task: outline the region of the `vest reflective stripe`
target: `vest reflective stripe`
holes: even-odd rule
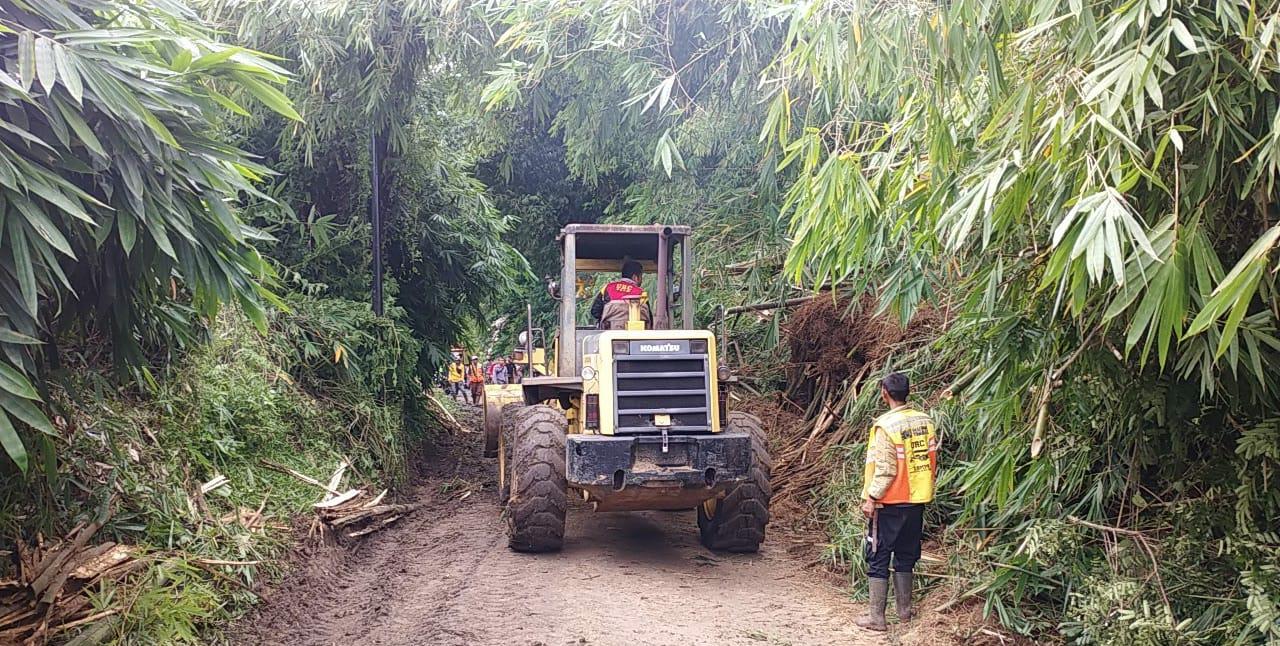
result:
[[[868,438],[867,457],[864,476],[864,492],[874,476],[875,464],[871,452],[877,433],[884,432],[895,447],[896,475],[885,493],[878,501],[884,504],[927,503],[932,501],[937,467],[938,442],[934,425],[927,414],[905,407],[890,412],[877,419]]]

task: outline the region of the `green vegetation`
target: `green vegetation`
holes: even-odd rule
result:
[[[277,238],[265,250],[292,288],[367,302],[371,290],[369,204],[372,189],[369,172],[372,154],[380,158],[387,301],[403,306],[408,324],[424,347],[420,369],[427,376],[444,364],[450,346],[490,300],[525,274],[525,261],[503,240],[516,220],[513,213],[499,211],[475,176],[476,165],[502,143],[502,126],[483,113],[478,103],[465,99],[479,92],[465,68],[467,51],[452,48],[435,50],[443,42],[467,42],[453,21],[442,16],[435,3],[353,2],[206,0],[197,4],[209,21],[248,46],[277,55],[298,80],[285,89],[306,121],[299,125],[262,110],[238,124],[239,138],[281,175],[272,194],[278,203],[257,203],[245,211],[247,219]],[[377,135],[377,149],[371,150],[370,137]]]
[[[270,173],[210,131],[225,111],[239,109],[226,94],[238,91],[287,116],[296,116],[277,88],[289,73],[252,52],[214,41],[190,13],[110,0],[90,0],[74,11],[64,2],[43,0],[29,3],[4,2],[0,36],[8,71],[0,71],[0,100],[7,108],[0,140],[0,213],[3,217],[0,288],[0,376],[0,441],[10,459],[25,471],[29,462],[25,444],[12,425],[15,421],[52,435],[57,433],[33,403],[41,399],[32,385],[42,347],[67,330],[101,336],[119,365],[142,366],[150,353],[188,343],[195,332],[193,318],[212,316],[223,302],[237,303],[260,325],[264,320],[263,299],[273,300],[261,283],[271,272],[251,243],[257,233],[242,226],[226,201],[237,193],[258,194],[253,182]]]
[[[945,474],[931,523],[952,564],[957,588],[1013,633],[1085,644],[1261,644],[1280,640],[1280,489],[1280,370],[1276,182],[1280,177],[1280,9],[1243,0],[1052,2],[1048,0],[731,2],[645,0],[309,1],[199,0],[191,11],[171,2],[0,0],[0,351],[0,432],[4,535],[65,529],[116,492],[112,534],[168,553],[141,577],[189,589],[179,610],[150,597],[114,628],[183,639],[223,612],[227,581],[183,564],[181,552],[252,561],[276,539],[226,537],[190,508],[184,496],[215,472],[233,480],[210,501],[222,511],[260,504],[264,482],[277,517],[302,508],[306,491],[256,465],[264,458],[317,469],[346,453],[365,474],[396,482],[415,441],[416,393],[459,339],[481,348],[494,317],[522,315],[525,301],[550,321],[540,277],[555,271],[554,233],[567,221],[684,222],[699,230],[699,322],[712,324],[718,307],[780,300],[822,289],[876,297],[881,310],[905,322],[926,306],[946,313],[947,329],[926,348],[892,353],[886,365],[908,370],[945,428]],[[831,535],[830,560],[856,569],[862,528],[853,498],[862,447],[838,447],[834,479],[816,498]],[[757,389],[786,385],[777,350],[783,311],[728,319],[729,355]],[[388,317],[369,312],[371,161],[382,161]],[[871,388],[846,398],[845,423],[861,426],[877,409]],[[113,447],[106,471],[83,457]]]
[[[355,59],[337,50],[313,57],[279,43],[300,44],[295,34],[234,39],[226,21],[275,20],[275,25],[322,29],[340,39],[315,45],[361,52],[360,40],[332,25],[307,25],[266,15],[264,4],[235,16],[225,7],[107,1],[73,2],[0,1],[0,100],[7,108],[0,129],[0,323],[0,531],[7,556],[16,539],[63,536],[78,523],[107,519],[95,539],[137,544],[148,554],[144,568],[93,591],[96,607],[121,610],[90,630],[145,643],[189,642],[253,598],[242,589],[271,571],[268,561],[289,541],[292,515],[309,512],[316,493],[291,477],[263,468],[270,461],[321,477],[347,456],[358,478],[375,485],[404,482],[408,458],[434,424],[418,409],[422,378],[437,367],[454,335],[489,297],[522,271],[522,260],[500,239],[511,219],[493,209],[468,170],[485,148],[452,144],[472,137],[479,110],[440,113],[429,93],[413,93],[423,61],[392,70],[409,84],[388,90],[406,102],[376,125],[396,137],[384,150],[388,298],[385,318],[369,309],[368,131],[349,127],[373,122],[350,105],[305,100],[314,79],[337,74],[298,63]],[[270,527],[246,527],[235,515],[261,507]],[[354,12],[332,14],[353,31],[370,25]],[[199,487],[217,475],[230,481],[201,497]]]
[[[139,643],[192,642],[213,622],[227,618],[254,597],[242,588],[278,570],[270,563],[289,547],[293,515],[307,513],[318,499],[316,488],[264,465],[270,462],[324,479],[343,458],[351,461],[356,480],[393,485],[404,480],[411,447],[421,444],[431,423],[417,408],[417,386],[413,376],[418,346],[405,327],[372,315],[364,304],[293,296],[288,313],[272,313],[266,335],[242,317],[225,313],[212,325],[209,341],[193,350],[150,390],[119,389],[97,371],[78,365],[57,376],[49,401],[69,442],[58,449],[61,466],[55,476],[28,489],[13,481],[0,488],[0,532],[11,537],[21,525],[58,536],[63,526],[106,518],[97,537],[139,545],[148,558],[142,570],[118,585],[105,584],[92,595],[99,607],[112,607],[121,596],[134,601],[107,627],[109,635]],[[228,483],[201,496],[201,485],[223,475]],[[207,561],[230,561],[236,565],[215,565]]]

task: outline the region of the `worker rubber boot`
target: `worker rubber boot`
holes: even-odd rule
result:
[[[893,575],[893,583],[895,598],[895,606],[897,615],[900,622],[909,622],[913,615],[911,600],[913,585],[913,574],[910,572],[895,572]]]
[[[869,591],[868,616],[855,622],[857,626],[870,630],[877,631],[883,631],[887,630],[885,614],[887,602],[889,583],[888,579],[869,578]]]

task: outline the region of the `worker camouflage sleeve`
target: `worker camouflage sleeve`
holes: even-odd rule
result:
[[[607,301],[606,291],[603,288],[596,296],[592,304],[590,312],[593,319],[598,320],[602,317],[604,308]]]
[[[897,474],[896,450],[889,436],[881,429],[873,429],[874,439],[869,449],[868,461],[874,463],[874,469],[870,481],[867,485],[867,494],[874,499],[878,499],[884,496]]]

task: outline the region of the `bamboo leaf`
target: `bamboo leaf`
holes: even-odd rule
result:
[[[287,96],[275,88],[243,72],[235,72],[234,75],[238,82],[258,100],[270,109],[290,119],[297,121],[302,121],[302,117],[296,111]]]
[[[26,399],[39,401],[41,398],[36,390],[25,376],[6,362],[0,361],[0,387],[17,396]]]
[[[44,413],[39,410],[30,400],[19,397],[5,390],[0,390],[0,409],[34,429],[52,436],[57,436],[57,432]]]
[[[65,46],[55,41],[53,49],[57,72],[69,94],[78,104],[83,104],[83,85],[77,68],[74,56]]]
[[[40,83],[46,94],[51,92],[57,81],[57,70],[52,40],[42,37],[35,39],[34,52],[36,74]]]
[[[25,30],[19,33],[17,46],[18,62],[18,77],[25,92],[30,90],[35,80],[36,72],[35,37],[31,31]]]
[[[0,343],[4,343],[20,345],[41,345],[42,342],[34,338],[5,327],[0,327]]]
[[[38,297],[38,291],[34,271],[34,267],[23,226],[16,218],[8,225],[8,232],[10,236],[10,250],[12,254],[13,270],[17,277],[22,298],[22,305],[26,312],[34,318],[38,315],[37,301]]]
[[[22,473],[26,474],[28,466],[28,454],[22,441],[9,419],[8,415],[0,409],[0,444],[8,457],[12,460]]]

